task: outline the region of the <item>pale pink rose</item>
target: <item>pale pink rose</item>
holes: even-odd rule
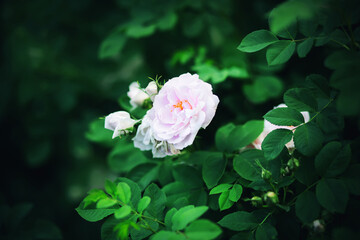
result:
[[[145,89],[145,91],[148,95],[153,102],[155,97],[155,96],[158,92],[158,90],[157,85],[155,81],[151,81]]]
[[[152,150],[153,158],[160,158],[164,157],[168,155],[174,155],[180,153],[180,151],[176,149],[173,145],[168,143],[165,141],[157,141],[154,137],[152,126],[153,121],[154,117],[154,110],[150,109],[146,114],[143,119],[137,130],[136,136],[133,138],[134,146],[138,148],[143,151]]]
[[[131,104],[133,108],[142,106],[145,100],[149,98],[149,96],[145,91],[145,90],[140,88],[140,86],[138,82],[132,82],[129,86],[129,90],[127,94],[130,99],[130,104]]]
[[[249,147],[250,147],[262,150],[261,149],[261,145],[266,136],[272,131],[276,129],[287,129],[292,130],[297,126],[278,126],[273,124],[266,120],[264,120],[264,129],[263,131],[253,143],[251,143]],[[300,113],[304,116],[304,121],[305,123],[309,121],[310,119],[310,117],[309,112],[305,111]],[[295,148],[294,142],[293,139],[285,145],[289,149]],[[284,108],[288,107],[283,103],[273,108]]]
[[[128,112],[122,111],[119,111],[112,113],[105,117],[105,128],[114,131],[112,138],[113,138],[129,133],[129,129],[130,129],[134,126],[137,121],[130,118],[130,114]]]
[[[173,148],[180,150],[192,144],[200,128],[206,128],[210,123],[214,116],[219,102],[219,98],[213,94],[211,85],[201,80],[197,74],[191,75],[190,72],[171,79],[167,82],[164,85],[154,99],[153,108],[154,112],[154,116],[152,124],[152,129],[154,137],[157,141],[165,141],[170,146],[165,146],[165,148]]]

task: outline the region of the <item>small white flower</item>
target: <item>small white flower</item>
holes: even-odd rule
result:
[[[105,128],[114,131],[112,138],[114,139],[116,137],[129,133],[129,129],[131,129],[135,124],[135,123],[139,121],[130,118],[130,114],[128,112],[122,111],[117,111],[106,116],[105,121]]]
[[[130,103],[133,107],[133,108],[142,106],[145,100],[149,98],[149,96],[145,91],[145,90],[140,88],[140,86],[138,82],[132,82],[129,87],[129,90],[127,94],[130,99]]]
[[[152,101],[154,101],[155,96],[158,92],[158,90],[157,85],[155,81],[151,81],[148,85],[145,90],[146,92],[149,96]]]

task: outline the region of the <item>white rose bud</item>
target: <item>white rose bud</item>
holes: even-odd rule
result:
[[[129,87],[129,90],[127,94],[130,99],[130,103],[133,107],[133,108],[142,106],[145,100],[149,98],[149,94],[145,93],[144,89],[141,89],[139,84],[137,83],[139,82],[132,82]]]
[[[154,101],[155,96],[158,92],[158,90],[157,85],[155,81],[151,81],[148,85],[145,90],[146,92],[149,96],[152,101]]]
[[[128,133],[130,128],[132,128],[135,124],[135,123],[139,121],[130,118],[130,114],[128,112],[122,111],[117,111],[106,116],[105,121],[105,128],[114,131],[112,138],[115,139],[113,138],[126,134],[124,133]]]

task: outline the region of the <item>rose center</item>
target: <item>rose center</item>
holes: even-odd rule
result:
[[[173,105],[174,108],[180,108],[178,109],[183,110],[184,108],[183,103],[184,105],[187,104],[187,106],[191,109],[192,109],[192,105],[187,101],[189,100],[185,100],[183,101],[178,101],[177,104]]]

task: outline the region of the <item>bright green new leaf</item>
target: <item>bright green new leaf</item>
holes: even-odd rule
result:
[[[253,213],[242,211],[236,211],[238,212],[231,213],[222,218],[218,223],[221,226],[230,229],[234,231],[238,231],[251,230],[255,228],[259,223],[257,219],[253,214]]]
[[[207,239],[205,240],[210,240],[214,239],[220,235],[222,231],[220,227],[208,220],[204,219],[200,219],[193,222],[185,229],[185,234],[189,239],[196,240],[202,240]]]
[[[303,123],[304,123],[304,118],[300,112],[294,109],[287,107],[282,107],[280,108],[276,108],[270,111],[264,115],[264,118],[271,123],[275,125],[282,126],[297,126]]]
[[[263,152],[259,150],[248,150],[244,152],[243,152],[235,157],[233,162],[234,170],[243,178],[247,180],[252,181],[261,180],[261,168],[256,164],[256,160],[261,162],[265,160],[264,159]]]
[[[97,208],[108,208],[115,205],[118,202],[115,199],[107,198],[103,199],[102,199],[97,202],[96,207]]]
[[[128,204],[130,202],[131,196],[131,191],[130,187],[127,183],[123,182],[121,182],[117,184],[115,195],[117,198],[117,199],[126,204]]]
[[[316,112],[317,108],[317,104],[316,100],[309,89],[301,88],[293,88],[284,93],[284,101],[287,106],[291,108],[293,108],[299,111],[303,111]]]
[[[232,184],[221,184],[217,186],[212,189],[209,194],[211,195],[216,194],[218,194],[223,192],[231,188],[232,186]]]
[[[172,220],[173,225],[172,226],[172,230],[175,231],[184,229],[187,225],[195,220],[205,213],[208,209],[208,207],[206,206],[192,207],[188,206],[180,209],[173,215]]]
[[[131,203],[133,207],[137,206],[139,201],[141,197],[141,191],[139,185],[133,181],[129,179],[122,177],[115,179],[115,183],[123,182],[127,183],[130,187],[131,191]]]
[[[306,156],[311,156],[317,153],[320,149],[324,140],[324,137],[322,132],[316,125],[312,124],[309,124],[311,123],[300,126],[295,130],[294,137],[295,148],[301,153]]]
[[[309,223],[315,220],[319,216],[321,208],[316,198],[315,194],[311,191],[306,191],[302,193],[301,193],[296,200],[295,205],[295,209],[296,215],[304,224]]]
[[[231,149],[229,149],[229,142],[228,138],[231,132],[236,126],[232,123],[229,123],[221,127],[216,131],[215,138],[215,142],[216,146],[219,151],[231,151]]]
[[[108,216],[114,213],[116,209],[84,209],[81,207],[76,208],[76,210],[81,217],[88,221],[93,222],[99,221]]]
[[[255,52],[260,50],[280,40],[271,32],[267,30],[258,30],[251,33],[244,37],[244,38],[238,47],[238,51],[239,50],[243,52]]]
[[[141,214],[149,205],[151,201],[151,198],[147,196],[145,196],[141,199],[140,200],[137,207],[137,211]]]
[[[316,196],[321,206],[322,206],[332,213],[336,212],[340,213],[344,213],[346,209],[347,203],[349,198],[349,194],[347,189],[343,181],[336,179],[328,179],[322,178],[316,187]]]
[[[230,191],[229,196],[229,200],[234,201],[232,202],[237,202],[240,198],[242,194],[243,190],[242,186],[238,184],[234,184],[234,185]]]
[[[288,40],[281,40],[276,43],[272,45],[267,49],[266,54],[266,58],[269,66],[271,66],[285,63],[286,62],[290,59],[294,52],[296,47],[296,43],[292,41]]]
[[[126,205],[118,209],[114,212],[114,215],[116,219],[120,219],[125,217],[129,215],[131,213],[132,209],[130,206]]]
[[[96,202],[102,199],[108,198],[108,197],[104,192],[103,190],[97,189],[93,189],[88,192],[88,196],[84,198],[83,203],[84,201],[84,208],[85,208],[89,205],[94,202]]]
[[[298,44],[297,48],[297,52],[299,57],[302,58],[306,57],[306,56],[310,51],[313,45],[314,41],[314,39],[313,38],[309,38],[304,41]]]
[[[231,207],[234,203],[235,202],[232,202],[229,198],[230,192],[231,191],[227,190],[223,192],[222,192],[219,197],[218,201],[220,210],[221,211],[225,210]]]
[[[344,172],[350,162],[351,158],[351,151],[349,145],[342,147],[342,143],[333,141],[325,145],[317,155],[315,159],[315,167],[318,173],[323,176],[330,177],[334,177]]]
[[[117,185],[113,182],[109,180],[106,180],[105,185],[105,190],[110,196],[111,194],[111,197],[115,198],[116,186]]]
[[[235,128],[233,130],[229,135],[229,140],[228,144],[230,144],[230,148],[232,151],[237,150],[248,145],[254,141],[261,133],[263,130],[264,126],[264,122],[261,120],[252,120],[247,122],[243,125],[238,126]]]
[[[202,169],[202,176],[204,181],[209,189],[215,186],[221,178],[224,173],[227,161],[226,162],[226,158],[224,158],[222,153],[213,153],[204,161]]]
[[[275,159],[281,152],[285,145],[286,144],[291,141],[293,134],[294,133],[290,130],[286,129],[275,129],[266,136],[262,143],[261,147],[264,153],[265,158],[269,160]]]

